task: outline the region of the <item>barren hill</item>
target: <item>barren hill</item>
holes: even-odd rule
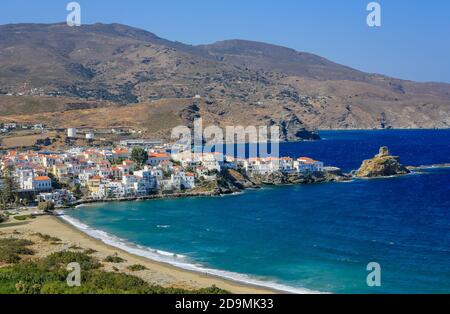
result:
[[[0,94],[0,121],[18,120],[41,121],[61,127],[73,124],[97,123],[106,126],[130,123],[144,129],[148,135],[167,133],[169,126],[189,123],[196,117],[202,116],[209,123],[224,125],[281,125],[285,139],[298,139],[313,136],[304,129],[401,128],[448,128],[450,124],[450,84],[436,83],[416,83],[363,72],[335,63],[315,55],[269,44],[239,40],[224,41],[209,45],[193,46],[163,39],[149,32],[118,24],[100,24],[72,27],[62,24],[16,24],[0,26]],[[165,123],[157,123],[163,115]],[[193,98],[200,94],[201,99]]]

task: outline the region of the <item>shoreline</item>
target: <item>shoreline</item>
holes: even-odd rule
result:
[[[119,198],[92,199],[80,199],[65,207],[61,207],[58,209],[68,209],[75,208],[82,205],[101,203],[123,202],[138,201],[162,200],[169,199],[192,198],[195,197],[210,197],[227,195],[231,195],[234,193],[218,193],[213,191],[211,192],[185,193],[179,193],[163,195],[158,194],[143,196],[134,196]]]
[[[48,235],[59,238],[63,241],[61,246],[57,247],[47,243],[38,251],[41,255],[45,252],[50,253],[67,250],[74,245],[87,249],[93,249],[97,251],[97,255],[104,257],[118,253],[122,257],[126,260],[126,263],[113,265],[119,267],[121,272],[125,272],[143,279],[150,283],[170,287],[176,287],[190,290],[194,289],[210,287],[214,285],[231,293],[236,294],[262,294],[307,293],[315,293],[317,292],[300,289],[296,292],[273,288],[264,286],[257,283],[245,282],[209,273],[207,268],[204,272],[193,270],[185,269],[162,261],[158,261],[150,258],[131,253],[119,247],[111,245],[84,232],[75,226],[64,220],[60,217],[50,216],[41,216],[32,220],[18,223],[6,223],[0,226],[0,230],[3,234],[6,231],[14,232],[15,230],[29,234],[38,233],[48,234]],[[137,272],[131,272],[126,270],[126,265],[140,264],[145,266],[148,270]],[[110,272],[111,265],[106,265],[105,270]]]
[[[211,280],[209,286],[214,285],[234,293],[234,287],[240,290],[244,289],[249,291],[243,293],[254,294],[320,294],[324,292],[315,291],[304,288],[298,288],[263,280],[255,279],[245,274],[236,273],[209,268],[203,267],[184,261],[184,256],[168,252],[153,249],[131,243],[127,243],[122,239],[118,238],[103,231],[94,229],[72,218],[66,219],[59,217],[54,217],[67,227],[101,244],[138,258],[145,261],[149,261],[163,267],[182,272],[186,272],[192,275]],[[223,288],[224,284],[231,285],[233,288]],[[92,233],[99,233],[101,237],[94,236]],[[77,224],[83,225],[81,228]],[[235,292],[240,294],[242,292]]]
[[[233,188],[223,189],[218,189],[209,191],[197,192],[174,193],[160,194],[154,194],[142,196],[132,196],[117,198],[89,199],[79,199],[72,203],[65,206],[58,207],[58,209],[67,209],[76,208],[82,205],[86,205],[100,203],[125,202],[136,201],[164,200],[185,198],[208,197],[220,197],[239,194],[243,193],[248,190],[259,190],[265,187],[281,186],[300,185],[322,184],[331,183],[338,183],[347,182],[355,179],[348,174],[343,173],[340,175],[335,175],[331,173],[336,178],[341,178],[342,180],[327,179],[327,178],[318,179],[311,176],[312,181],[308,182],[291,182],[289,181],[280,183],[276,182],[271,183],[262,181],[258,182],[249,180],[248,182],[251,182],[252,186],[244,186],[238,187],[234,184]],[[325,172],[323,173],[330,174],[329,172]]]
[[[181,193],[163,195],[133,196],[124,198],[100,199],[77,200],[77,201],[64,207],[57,207],[58,210],[66,210],[75,209],[87,205],[92,205],[102,203],[116,203],[140,201],[165,200],[202,197],[221,197],[237,195],[254,190],[254,191],[263,190],[264,188],[279,187],[293,186],[317,184],[340,183],[348,183],[357,180],[388,179],[405,176],[405,175],[420,174],[424,174],[416,171],[424,170],[443,169],[450,169],[450,163],[445,163],[443,164],[439,164],[415,166],[406,166],[407,169],[411,170],[411,174],[404,174],[387,176],[383,176],[367,178],[363,177],[349,176],[348,180],[336,181],[331,181],[308,183],[292,183],[270,184],[263,184],[248,188],[244,188],[237,191],[228,193],[216,192]],[[34,209],[37,207],[29,207]]]
[[[200,192],[191,192],[167,194],[155,194],[144,196],[134,196],[119,198],[91,199],[80,199],[69,205],[59,208],[62,209],[67,209],[76,208],[83,205],[102,203],[120,202],[139,201],[162,200],[173,199],[203,197],[219,197],[243,193],[247,190],[259,190],[265,187],[300,185],[335,183],[342,183],[351,182],[357,179],[393,178],[403,175],[382,176],[371,178],[357,177],[353,175],[351,170],[349,173],[342,173],[342,178],[346,178],[346,180],[335,181],[329,180],[319,181],[304,183],[295,183],[291,182],[281,183],[275,183],[271,184],[263,182],[257,183],[253,182],[255,186],[239,188],[239,189],[235,191],[229,190],[227,193],[219,190]],[[450,163],[441,163],[443,164],[438,164],[414,166],[407,166],[405,167],[414,173],[414,171],[432,169],[443,169],[450,168]]]

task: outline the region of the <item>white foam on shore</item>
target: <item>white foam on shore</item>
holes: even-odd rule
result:
[[[154,261],[165,263],[186,270],[209,275],[215,276],[236,282],[246,284],[273,289],[282,292],[298,294],[319,294],[323,292],[311,290],[304,288],[297,288],[277,283],[254,278],[244,274],[208,268],[201,266],[203,265],[189,263],[186,256],[160,250],[153,249],[139,245],[135,245],[101,230],[94,229],[76,219],[66,215],[62,212],[59,212],[60,218],[84,233],[94,238],[99,240],[108,245],[138,256],[147,258]]]

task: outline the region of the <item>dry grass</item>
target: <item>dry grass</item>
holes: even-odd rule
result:
[[[56,136],[56,132],[52,132],[40,133],[36,134],[29,131],[24,132],[18,132],[12,135],[0,138],[2,147],[6,149],[10,149],[20,147],[26,147],[33,146],[36,142],[39,139],[52,138]]]
[[[193,102],[191,99],[169,99],[149,103],[145,103],[136,105],[103,107],[91,109],[71,110],[60,112],[41,113],[0,116],[0,120],[5,122],[34,123],[42,123],[50,127],[67,127],[103,129],[116,128],[131,128],[145,131],[147,136],[167,136],[172,128],[179,125],[184,124],[180,116],[180,111]],[[3,146],[7,147],[26,146],[33,145],[37,139],[56,135],[51,133],[42,135],[26,135],[6,137],[3,141]]]

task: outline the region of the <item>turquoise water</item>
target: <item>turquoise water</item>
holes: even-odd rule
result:
[[[161,250],[166,259],[172,258],[177,263],[187,263],[206,268],[227,271],[226,276],[244,279],[235,274],[245,274],[269,284],[274,283],[316,291],[339,293],[450,293],[450,169],[429,169],[425,173],[387,179],[359,180],[348,183],[337,183],[300,186],[273,187],[250,191],[234,196],[101,204],[80,208],[66,214],[93,228],[115,236],[130,247],[132,243],[141,247]],[[417,165],[450,162],[450,131],[368,131],[322,132],[325,140],[317,142],[283,144],[281,151],[292,156],[307,155],[348,170],[357,168],[362,159],[373,156],[381,145],[389,145],[393,153],[401,156],[407,165]],[[369,288],[366,283],[366,266],[370,261],[381,264],[382,287]],[[175,257],[163,252],[177,253]],[[96,232],[101,238],[107,234]]]

